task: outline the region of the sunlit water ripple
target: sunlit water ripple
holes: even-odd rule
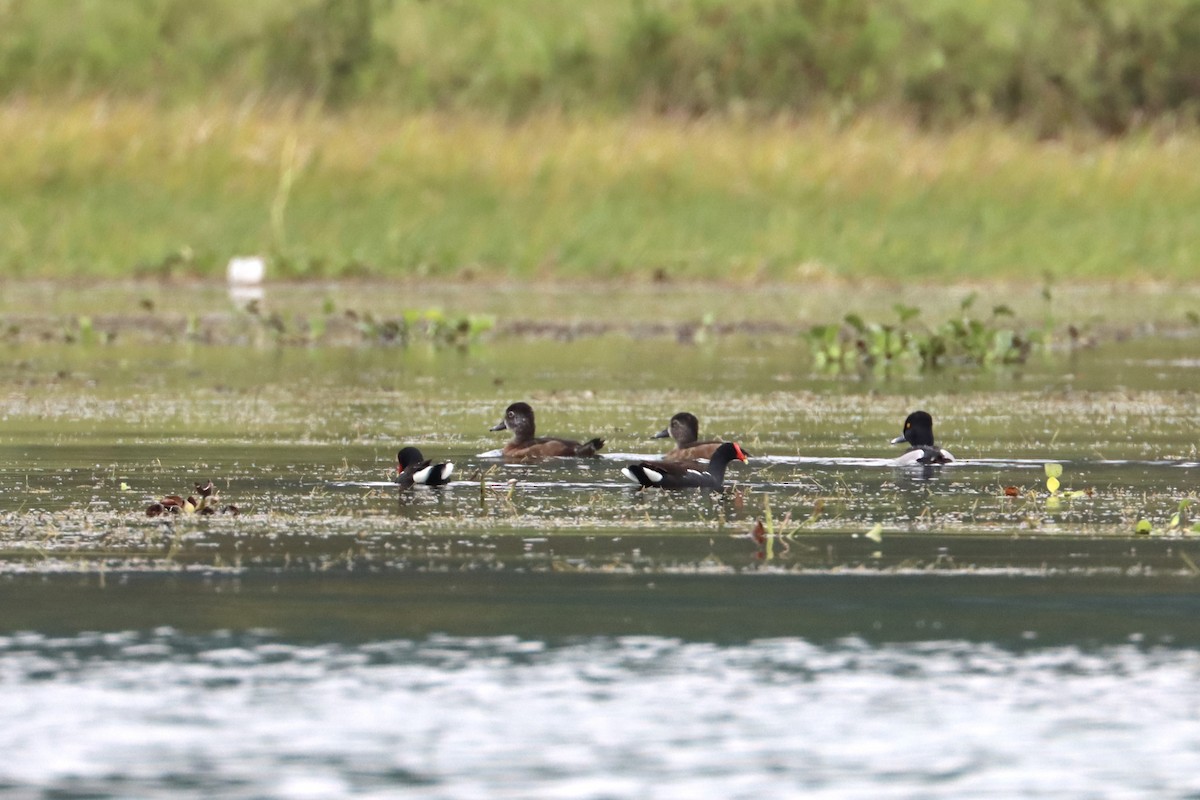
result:
[[[731,797],[1194,796],[1200,787],[1200,651],[1118,644],[1089,650],[1068,646],[1011,651],[989,643],[950,641],[876,645],[852,638],[823,645],[786,637],[726,646],[655,637],[601,637],[554,645],[511,637],[434,637],[359,645],[296,645],[259,635],[190,637],[164,628],[150,634],[88,634],[58,639],[32,633],[0,638],[0,752],[0,788],[6,796],[173,797]]]

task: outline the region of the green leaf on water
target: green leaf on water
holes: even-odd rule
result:
[[[1136,525],[1135,532],[1143,535],[1151,533],[1152,529],[1152,526],[1149,520],[1145,519],[1140,519]]]
[[[1048,489],[1052,494],[1057,492],[1060,486],[1060,482],[1057,478],[1052,476],[1047,479],[1046,484]]]
[[[881,523],[878,523],[863,535],[867,538],[877,543],[882,543],[882,535],[883,527]]]
[[[1062,475],[1063,469],[1062,464],[1058,463],[1047,463],[1044,465],[1045,473],[1049,478],[1056,478]]]

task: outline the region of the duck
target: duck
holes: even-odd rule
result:
[[[661,458],[667,461],[678,461],[702,459],[711,459],[713,454],[723,442],[717,440],[699,441],[699,424],[697,418],[689,412],[679,412],[670,419],[668,427],[657,433],[651,438],[673,438],[677,446]]]
[[[629,464],[621,470],[624,475],[644,488],[679,489],[691,488],[722,489],[726,468],[732,460],[746,462],[749,457],[737,442],[726,442],[718,446],[707,464],[695,461],[645,461]]]
[[[919,410],[909,414],[905,421],[902,434],[891,440],[892,444],[909,443],[910,449],[893,461],[897,465],[920,464],[926,465],[951,463],[955,461],[954,456],[948,451],[934,444],[932,416],[927,412]]]
[[[513,439],[506,444],[502,452],[503,458],[511,460],[529,460],[554,457],[595,457],[606,442],[603,438],[595,438],[583,443],[573,440],[554,437],[535,437],[535,422],[534,411],[528,403],[517,402],[508,406],[503,417],[498,424],[490,428],[491,431],[509,430],[513,432]]]
[[[403,489],[414,485],[437,486],[449,483],[450,477],[454,470],[454,464],[450,462],[433,464],[431,460],[425,459],[418,448],[409,446],[399,450],[397,457],[397,474],[395,480]]]

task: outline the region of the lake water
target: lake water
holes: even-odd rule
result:
[[[1098,345],[998,371],[868,375],[817,372],[795,336],[732,334],[682,346],[670,337],[499,338],[473,348],[236,346],[123,338],[107,345],[14,337],[0,371],[0,795],[7,797],[1014,797],[1200,797],[1200,541],[1190,533],[1199,472],[1196,335],[1101,336]],[[731,466],[725,494],[638,492],[618,471],[627,460],[665,451],[651,436],[678,410],[697,413],[704,433],[738,439],[753,458]],[[608,438],[604,459],[510,466],[493,457],[506,435],[486,430],[518,398],[534,403],[542,433]],[[904,414],[920,406],[935,413],[938,437],[961,461],[941,469],[896,469],[889,462]],[[401,493],[386,483],[402,444],[459,465],[450,487]],[[148,518],[147,504],[210,478],[241,514]],[[1070,496],[1050,497],[1043,465],[1053,461]]]

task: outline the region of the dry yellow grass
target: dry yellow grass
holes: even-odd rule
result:
[[[658,268],[704,276],[765,274],[786,279],[815,264],[839,275],[1153,275],[1187,277],[1194,267],[1194,242],[1199,241],[1200,173],[1180,166],[1200,162],[1200,135],[1186,134],[1041,142],[1001,125],[978,123],[943,132],[925,132],[899,120],[874,117],[840,128],[815,119],[748,122],[633,116],[579,118],[546,113],[513,123],[480,116],[429,113],[409,115],[359,108],[335,116],[306,106],[218,103],[161,109],[150,103],[95,100],[61,105],[23,101],[0,106],[0,191],[15,200],[0,212],[0,266],[14,272],[121,274],[133,268],[152,271],[174,252],[192,253],[189,269],[211,271],[233,250],[273,251],[301,272],[337,273],[349,265],[377,273],[453,272],[465,267],[509,274],[586,274]]]

